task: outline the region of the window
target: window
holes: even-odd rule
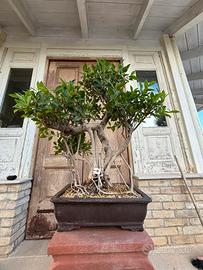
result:
[[[22,127],[23,123],[23,118],[21,118],[21,114],[19,113],[14,113],[13,111],[13,107],[15,103],[14,99],[9,96],[11,94],[16,92],[21,93],[30,87],[30,85],[32,74],[33,69],[15,68],[11,68],[9,76],[7,85],[4,99],[3,104],[0,110],[0,127],[7,128],[18,127]]]
[[[138,81],[144,84],[145,79],[146,80],[150,82],[153,81],[155,81],[155,84],[152,86],[155,93],[158,91],[159,91],[159,86],[156,74],[156,71],[136,71],[136,74]],[[148,118],[147,118],[143,124],[143,127],[162,127],[167,126],[166,118],[164,116],[159,118],[156,118],[152,116]],[[139,83],[138,86],[139,87],[140,87]]]

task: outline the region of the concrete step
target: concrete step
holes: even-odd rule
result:
[[[9,257],[5,258],[0,258],[0,270],[49,270],[52,259],[51,257],[47,256],[47,250],[48,240],[26,240],[21,243],[21,244]]]
[[[0,258],[0,270],[49,270],[50,265],[52,260],[47,254],[47,248],[48,240],[25,240],[9,257],[5,258]],[[203,245],[184,245],[186,246],[181,246],[157,248],[150,253],[150,259],[152,263],[156,270],[196,270],[190,263],[191,258],[198,256],[203,256]]]

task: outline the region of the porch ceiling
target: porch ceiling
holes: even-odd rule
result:
[[[200,1],[198,0],[106,0],[17,0],[0,0],[0,25],[9,35],[28,35],[44,37],[59,37],[94,39],[146,39],[157,40],[163,32],[173,34],[178,31],[180,27],[184,26],[187,22],[184,14]]]
[[[198,111],[203,110],[203,21],[194,26],[183,34],[184,35],[180,35],[177,39],[179,49],[181,53],[181,55],[185,69],[189,82],[195,103]]]

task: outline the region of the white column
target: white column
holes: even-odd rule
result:
[[[177,47],[175,38],[171,38],[167,35],[163,35],[163,41],[171,72],[179,101],[181,109],[181,112],[183,116],[185,127],[187,134],[192,156],[196,167],[197,173],[203,173],[203,137],[201,127],[198,118],[197,112],[188,81],[186,75],[181,57],[179,51]]]

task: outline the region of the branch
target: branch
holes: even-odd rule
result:
[[[135,130],[131,128],[130,128],[128,132],[127,136],[125,140],[118,151],[117,151],[115,155],[116,155],[116,157],[122,154],[127,148],[131,140],[133,131]]]
[[[57,130],[64,133],[64,134],[69,135],[75,135],[80,134],[86,131],[87,131],[87,129],[86,125],[81,125],[76,127],[68,126],[70,125],[65,125],[58,123],[54,122],[56,123],[50,123],[46,121],[43,121],[44,126],[51,129]]]
[[[127,148],[130,142],[132,136],[133,130],[131,127],[128,132],[127,138],[125,140],[122,144],[118,151],[112,155],[109,161],[107,162],[109,163],[105,163],[104,170],[108,170],[111,166],[111,164],[115,161],[117,157],[123,153]]]
[[[102,126],[99,126],[97,130],[97,134],[100,141],[104,149],[105,156],[104,161],[104,171],[105,169],[105,168],[110,161],[113,155],[113,152],[110,144],[109,141],[106,136],[104,132],[104,130]]]
[[[123,154],[121,154],[121,158],[122,158],[125,164],[129,169],[130,173],[130,180],[131,192],[134,192],[134,187],[133,174],[132,170],[126,159],[124,158]]]
[[[103,126],[101,127],[104,128],[106,126],[109,120],[108,114],[106,112],[105,114],[99,125]]]
[[[77,148],[76,154],[74,155],[77,155],[79,151],[81,140],[81,135],[80,133],[79,138]]]
[[[76,170],[74,156],[72,154],[67,143],[66,138],[64,138],[64,142],[66,149],[66,153],[67,153],[66,157],[68,162],[68,156],[69,154],[69,158],[71,162],[71,164],[73,167],[71,170],[73,181],[75,185],[77,185],[77,181],[75,173],[75,168]]]
[[[97,167],[96,161],[96,157],[95,152],[96,152],[95,147],[95,142],[94,135],[92,129],[88,128],[87,131],[90,137],[92,146],[92,152],[93,160],[93,164],[94,168]]]
[[[88,130],[97,130],[101,125],[104,129],[106,125],[107,124],[109,119],[107,115],[105,115],[101,121],[100,123],[84,123],[78,126],[72,126],[59,123],[55,122],[49,122],[48,120],[44,119],[43,124],[45,127],[56,130],[62,132],[67,135],[76,135],[81,134],[85,132],[88,132]]]

